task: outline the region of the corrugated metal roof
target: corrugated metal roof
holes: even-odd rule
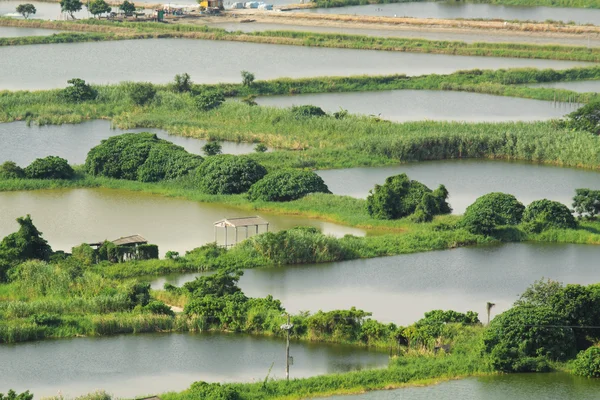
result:
[[[133,244],[145,244],[149,242],[146,239],[140,235],[130,235],[132,236],[122,237],[111,242],[117,246]]]
[[[258,216],[252,216],[254,217],[249,217],[229,218],[218,221],[213,224],[217,227],[241,227],[261,225],[269,225],[269,222]]]

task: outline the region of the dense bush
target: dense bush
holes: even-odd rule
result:
[[[197,171],[196,175],[199,181],[199,187],[203,192],[211,194],[237,194],[246,192],[255,183],[264,177],[267,173],[266,169],[255,161],[246,156],[222,155],[217,155],[212,157],[207,158]]]
[[[574,368],[574,373],[578,375],[590,378],[600,378],[600,347],[594,346],[580,352],[577,357],[573,364]]]
[[[155,301],[151,301],[146,305],[144,306],[144,310],[148,312],[153,314],[162,315],[175,316],[175,314],[171,308],[166,304],[161,301],[159,301],[153,300]]]
[[[71,251],[73,259],[77,260],[81,264],[86,266],[90,266],[96,262],[97,253],[92,247],[85,243],[84,243],[79,246],[73,247]]]
[[[218,383],[208,383],[201,381],[192,384],[188,391],[193,398],[209,400],[239,400],[241,397],[237,390],[230,386],[224,386]]]
[[[17,179],[24,178],[25,174],[24,170],[15,163],[11,161],[7,161],[0,165],[0,179]]]
[[[600,213],[600,190],[592,190],[585,188],[580,189],[576,189],[576,194],[573,200],[573,204],[574,210],[578,215],[579,218],[595,219],[596,215]]]
[[[193,83],[192,83],[190,75],[186,73],[181,74],[175,74],[174,81],[172,85],[172,90],[178,93],[182,93],[189,92],[192,90]]]
[[[8,391],[6,395],[2,393],[0,393],[0,400],[33,400],[34,396],[33,394],[28,391],[23,392],[18,394],[13,390],[12,389]]]
[[[217,155],[222,153],[222,147],[220,143],[215,141],[208,141],[202,148],[203,153],[207,156],[212,156]]]
[[[74,171],[65,159],[54,156],[50,156],[43,158],[39,158],[35,160],[28,166],[24,170],[26,177],[30,179],[70,179],[74,177]]]
[[[298,199],[310,193],[331,193],[320,176],[311,171],[307,171],[291,169],[285,169],[270,173],[251,187],[248,194],[250,199],[254,201],[258,200],[269,201],[289,201]]]
[[[526,230],[538,233],[547,229],[576,229],[577,223],[570,210],[563,204],[559,202],[544,199],[532,202],[524,211],[522,221]]]
[[[137,253],[136,258],[140,260],[157,259],[159,258],[159,249],[157,245],[153,244],[142,244],[137,247]]]
[[[77,78],[70,79],[66,82],[71,85],[62,90],[61,95],[66,101],[80,103],[78,102],[88,101],[96,99],[98,94],[96,90],[91,87],[90,85],[86,84],[84,80]]]
[[[420,222],[430,221],[434,215],[450,213],[451,209],[446,200],[448,196],[448,190],[442,185],[433,192],[425,185],[415,180],[410,180],[405,173],[399,175],[388,177],[383,185],[375,185],[375,188],[369,192],[367,199],[367,211],[373,218],[382,219],[396,219],[408,216],[418,211],[414,218]],[[425,194],[432,194],[428,196],[424,199]]]
[[[515,225],[520,223],[522,218],[525,207],[513,195],[496,192],[493,192],[480,197],[472,204],[467,208],[462,220],[461,225],[472,233],[479,234],[490,235],[497,227],[507,225]]]
[[[156,94],[156,89],[152,83],[144,82],[131,82],[127,84],[127,90],[130,100],[135,104],[141,106],[145,105],[151,102],[154,98]]]
[[[291,110],[292,116],[293,114],[295,118],[320,117],[328,115],[319,107],[311,105],[302,105],[300,106],[293,106]]]
[[[569,128],[576,130],[584,131],[592,133],[596,135],[600,135],[600,101],[593,101],[567,115],[566,119],[566,123]]]
[[[146,182],[155,182],[164,179],[173,179],[185,175],[191,170],[197,168],[202,162],[202,157],[188,153],[181,147],[164,140],[158,139],[156,135],[151,133],[127,133],[104,140],[97,146],[91,149],[86,159],[85,166],[87,172],[91,174],[119,179],[139,180]]]
[[[220,107],[225,100],[224,96],[221,92],[215,91],[206,91],[197,95],[195,100],[197,108],[202,111],[208,111]]]

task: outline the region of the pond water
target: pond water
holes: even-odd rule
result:
[[[351,114],[374,115],[383,119],[400,122],[429,120],[450,121],[481,122],[525,121],[546,120],[560,118],[577,107],[575,106],[568,108],[557,106],[551,102],[474,93],[445,91],[421,90],[394,90],[390,91],[364,92],[328,93],[287,96],[270,96],[260,97],[255,100],[259,105],[283,108],[308,104],[318,106],[328,112],[334,112],[344,108]]]
[[[560,82],[554,82],[535,84],[529,84],[526,86],[536,87],[540,87],[558,89],[562,89],[569,90],[581,93],[592,92],[600,92],[600,80],[592,80],[588,81],[582,81]]]
[[[72,164],[83,164],[90,149],[109,137],[128,132],[151,132],[156,134],[159,138],[167,140],[185,148],[188,152],[202,155],[202,148],[208,141],[199,139],[174,135],[170,135],[164,130],[148,128],[141,128],[122,130],[111,127],[111,122],[104,120],[93,120],[93,121],[77,124],[51,125],[39,126],[33,125],[28,127],[25,122],[0,123],[0,163],[10,160],[24,167],[37,158],[53,155],[65,158]],[[255,145],[248,143],[221,142],[222,152],[228,154],[245,154],[253,152]]]
[[[97,84],[114,83],[130,80],[158,83],[170,82],[175,74],[188,72],[195,83],[240,82],[240,70],[246,70],[255,73],[257,79],[272,79],[282,77],[306,77],[368,74],[372,75],[401,73],[416,75],[436,73],[445,74],[460,70],[477,68],[482,69],[529,67],[561,69],[592,64],[577,62],[528,59],[476,57],[361,50],[325,48],[217,41],[174,39],[151,39],[122,41],[0,47],[0,70],[11,70],[12,74],[0,76],[0,90],[64,88],[68,79],[78,77]]]
[[[474,378],[445,382],[438,385],[423,387],[416,387],[387,391],[377,391],[351,396],[334,396],[328,399],[335,400],[454,400],[458,399],[465,400],[507,400],[561,400],[570,399],[587,400],[598,399],[600,395],[600,380],[583,378],[563,373],[548,373],[546,374],[512,374]]]
[[[105,189],[73,189],[71,190],[51,190],[4,192],[0,193],[0,238],[18,229],[15,218],[30,214],[35,224],[54,250],[70,251],[72,247],[80,244],[101,241],[105,239],[112,240],[125,236],[140,234],[150,242],[159,246],[161,255],[170,250],[179,251],[182,255],[186,251],[214,241],[213,223],[221,219],[254,215],[262,216],[270,223],[269,230],[275,231],[301,225],[315,226],[325,233],[341,236],[347,234],[364,235],[364,231],[321,221],[291,216],[277,216],[254,211],[246,211],[223,205],[202,203],[176,198],[171,198],[132,191]],[[218,240],[221,245],[224,240],[223,232],[218,232]],[[245,231],[239,230],[239,239],[245,238]],[[234,235],[229,229],[229,243],[233,241]],[[266,229],[261,227],[261,233]]]
[[[0,26],[0,37],[14,37],[37,36],[47,36],[60,32],[56,30],[46,29],[29,28],[13,27],[8,27]]]
[[[480,319],[485,320],[487,302],[496,303],[492,316],[507,309],[530,284],[544,277],[567,283],[590,284],[600,282],[600,272],[597,267],[597,261],[600,256],[600,246],[541,244],[528,243],[446,250],[387,257],[322,264],[253,269],[245,270],[239,285],[247,296],[263,297],[269,294],[282,301],[283,306],[290,312],[347,309],[353,306],[373,313],[373,317],[379,320],[407,325],[421,318],[425,312],[437,309],[450,309],[462,312],[472,310],[479,313]],[[165,281],[178,285],[194,279],[200,274],[182,274],[153,280],[153,287],[160,289]]]
[[[562,202],[570,207],[577,188],[600,189],[600,173],[590,170],[557,167],[537,164],[486,160],[447,160],[412,163],[388,167],[340,169],[317,171],[334,194],[365,198],[375,184],[383,184],[387,177],[405,173],[412,179],[422,182],[433,190],[440,184],[444,184],[449,191],[450,196],[449,200],[454,212],[460,214],[481,195],[496,191],[506,192],[515,195],[523,204],[528,204],[532,201],[545,198]]]
[[[510,32],[500,33],[478,32],[464,33],[433,28],[429,29],[412,30],[409,28],[400,26],[396,27],[387,26],[382,29],[353,28],[334,26],[318,26],[260,23],[238,23],[229,22],[221,23],[206,24],[212,27],[224,29],[231,32],[239,31],[248,32],[276,30],[289,31],[301,31],[325,33],[336,33],[382,37],[395,37],[450,41],[461,41],[469,43],[482,42],[550,44],[600,47],[600,40],[583,37],[556,37],[531,34],[525,35],[511,34]]]
[[[12,388],[18,392],[29,390],[38,398],[62,394],[66,399],[102,389],[119,398],[124,398],[186,389],[195,381],[223,382],[230,381],[243,381],[250,382],[263,381],[273,363],[270,377],[285,378],[285,341],[237,334],[144,334],[95,338],[81,338],[6,345],[0,345],[0,394]],[[295,358],[289,372],[293,378],[387,366],[388,354],[354,347],[308,343],[291,342],[290,354]]]
[[[484,4],[474,4],[459,2],[441,2],[414,2],[387,4],[377,4],[358,6],[296,10],[300,12],[308,12],[334,14],[368,15],[375,16],[453,19],[461,18],[466,19],[492,19],[534,21],[542,21],[550,20],[567,22],[572,21],[578,24],[600,24],[600,9],[540,7],[511,6]]]

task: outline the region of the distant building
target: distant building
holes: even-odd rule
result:
[[[200,6],[206,9],[211,8],[219,8],[217,9],[223,10],[224,8],[223,4],[223,0],[204,0],[200,2]]]

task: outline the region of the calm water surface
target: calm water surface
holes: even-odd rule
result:
[[[350,396],[335,396],[329,398],[332,400],[454,400],[458,399],[465,400],[561,400],[573,399],[588,400],[600,398],[600,380],[582,378],[563,373],[550,373],[546,374],[515,374],[467,379],[442,383],[438,385],[418,388],[418,387],[387,391],[377,391],[365,394]]]
[[[429,18],[454,19],[458,18],[473,19],[491,19],[544,21],[551,20],[568,22],[573,21],[579,24],[600,24],[600,10],[596,9],[568,8],[509,6],[482,4],[470,4],[451,2],[408,2],[410,3],[379,4],[333,8],[326,8],[298,10],[300,12],[308,12],[336,14],[369,15],[373,16]]]
[[[60,32],[56,30],[46,29],[29,28],[13,27],[8,27],[0,26],[0,37],[13,37],[36,36],[47,36]]]
[[[0,89],[46,89],[66,86],[66,81],[75,76],[97,84],[112,83],[129,80],[163,83],[170,82],[175,74],[188,72],[196,83],[240,82],[240,70],[252,71],[258,79],[272,79],[282,77],[305,77],[368,74],[372,75],[400,73],[415,75],[435,73],[444,74],[466,69],[487,69],[529,67],[561,69],[591,64],[578,62],[528,59],[474,57],[361,50],[323,48],[247,43],[175,39],[153,39],[145,40],[17,46],[0,47],[0,70],[10,70],[12,74],[0,76]]]
[[[22,166],[26,166],[34,159],[51,155],[59,156],[66,159],[72,164],[83,164],[90,149],[109,137],[128,132],[153,132],[160,138],[167,140],[185,148],[189,153],[202,154],[202,147],[208,142],[204,140],[174,135],[170,135],[164,130],[148,128],[140,128],[123,130],[112,128],[110,122],[105,120],[95,120],[79,124],[49,125],[28,127],[25,122],[0,123],[0,163],[9,160],[13,161]],[[246,154],[254,151],[254,144],[245,143],[221,142],[223,154]]]
[[[326,233],[341,236],[345,234],[364,235],[364,231],[320,221],[291,216],[276,216],[253,211],[246,211],[222,205],[208,204],[123,190],[99,189],[76,189],[72,190],[54,190],[11,192],[0,192],[0,238],[18,229],[15,218],[30,214],[35,224],[54,249],[69,251],[72,247],[80,244],[101,241],[105,239],[112,240],[124,236],[140,234],[152,243],[157,244],[162,254],[169,250],[184,252],[204,244],[214,241],[213,223],[220,219],[256,215],[260,215],[271,223],[269,229],[274,231],[301,225],[316,226]],[[239,239],[245,238],[245,231],[239,229]],[[229,237],[230,244],[235,236],[230,228]],[[219,232],[219,244],[224,241],[223,233]],[[261,226],[260,233],[265,230]]]
[[[395,90],[391,91],[309,94],[292,96],[268,96],[257,98],[257,103],[264,106],[270,106],[283,108],[299,105],[309,104],[318,106],[329,112],[339,111],[340,108],[348,110],[350,114],[377,115],[383,119],[400,122],[428,120],[477,122],[528,121],[545,120],[562,117],[566,112],[573,111],[577,107],[572,107],[566,110],[562,107],[555,106],[552,102],[473,93],[444,91],[420,90]]]
[[[243,335],[209,334],[147,334],[97,338],[81,338],[10,345],[0,345],[0,393],[12,388],[19,391],[30,390],[38,398],[60,394],[68,398],[102,389],[120,398],[184,390],[196,381],[222,382],[229,381],[244,381],[251,382],[264,380],[272,363],[274,363],[270,377],[285,378],[285,341]],[[294,365],[290,367],[290,377],[303,377],[387,366],[388,354],[352,347],[292,342],[290,354],[294,357]]]
[[[317,171],[334,194],[365,198],[375,184],[383,184],[387,177],[405,173],[411,178],[422,182],[434,190],[440,183],[446,186],[450,194],[449,201],[455,213],[462,214],[468,205],[472,204],[477,197],[495,191],[507,192],[513,194],[524,204],[528,204],[532,201],[545,198],[562,202],[570,207],[577,188],[589,188],[600,189],[600,173],[595,171],[522,163],[517,163],[487,160],[451,160],[414,163],[388,167],[342,169]]]
[[[583,81],[561,82],[555,82],[535,84],[529,84],[526,86],[536,87],[540,87],[569,90],[582,93],[589,92],[600,92],[600,80],[592,80],[588,81]]]
[[[379,320],[407,325],[421,318],[425,312],[435,309],[451,309],[463,312],[470,310],[477,311],[482,319],[485,315],[486,302],[494,302],[493,316],[506,310],[531,283],[544,277],[567,283],[590,284],[600,282],[600,272],[597,267],[597,261],[600,256],[600,246],[531,244],[508,244],[502,246],[463,248],[398,256],[340,262],[335,263],[246,270],[240,281],[240,286],[247,296],[261,297],[271,294],[282,301],[283,306],[290,312],[347,309],[353,306],[373,313],[373,317]],[[199,274],[186,274],[166,279],[177,286],[195,278]],[[152,282],[155,288],[161,288],[165,277]]]
[[[236,23],[228,22],[222,23],[206,24],[212,27],[220,28],[232,32],[238,31],[247,32],[276,30],[293,31],[302,31],[328,33],[337,33],[383,37],[392,37],[415,38],[434,40],[474,42],[483,42],[547,44],[576,45],[581,46],[600,47],[600,40],[596,39],[589,40],[585,37],[568,38],[540,36],[532,34],[526,35],[519,35],[507,33],[463,33],[431,29],[427,30],[394,29],[390,27],[386,29],[374,29],[320,26],[295,25],[262,23]]]

